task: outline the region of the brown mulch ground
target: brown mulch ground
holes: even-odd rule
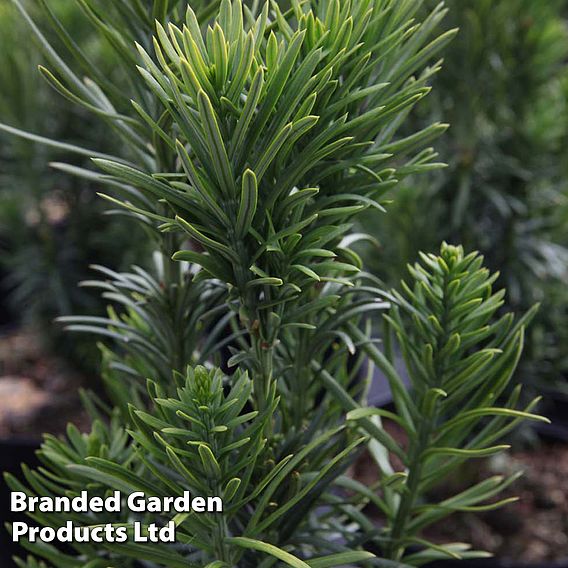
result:
[[[518,496],[519,500],[500,509],[476,515],[470,514],[459,514],[431,529],[427,536],[438,542],[459,541],[470,542],[475,548],[490,551],[497,557],[509,559],[526,564],[554,561],[568,558],[568,446],[564,444],[545,444],[529,451],[521,452],[478,464],[469,464],[470,472],[478,481],[491,475],[512,473],[521,469],[525,473],[502,497]]]
[[[423,537],[437,543],[464,542],[472,544],[474,549],[489,551],[499,558],[518,564],[534,564],[568,559],[568,443],[543,443],[528,450],[499,455],[491,459],[470,461],[451,480],[447,480],[427,499],[432,502],[438,502],[482,480],[495,475],[509,475],[520,470],[525,473],[499,499],[517,496],[519,501],[496,510],[479,514],[457,513],[435,526],[428,528]],[[357,479],[369,486],[377,480],[376,466],[368,455],[360,459],[353,473]],[[404,445],[403,435],[392,424],[384,423],[390,433]],[[397,470],[401,464],[393,464]]]
[[[78,398],[78,387],[83,379],[63,361],[48,353],[43,347],[39,336],[30,329],[22,329],[0,337],[0,438],[23,438],[40,439],[44,432],[56,434],[63,432],[68,422],[74,422],[82,429],[89,423],[81,407]]]

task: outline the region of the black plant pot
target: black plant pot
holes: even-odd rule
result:
[[[25,557],[25,551],[17,544],[13,542],[10,535],[6,529],[6,523],[17,521],[31,522],[25,515],[10,512],[10,489],[2,476],[0,483],[0,568],[11,568],[16,566],[12,559],[14,555]],[[0,440],[0,473],[9,473],[22,480],[21,464],[24,463],[32,467],[39,465],[38,459],[35,453],[40,444],[39,440]]]
[[[497,557],[496,558],[464,560],[452,560],[438,561],[428,564],[426,568],[568,568],[568,558],[566,559],[548,563],[522,564],[504,560]]]
[[[5,275],[1,269],[0,272],[0,335],[5,330],[11,330],[18,323],[17,318],[10,306],[7,292],[3,284]]]
[[[568,443],[568,394],[557,392],[546,393],[544,400],[545,404],[541,412],[551,420],[551,424],[538,423],[537,427],[537,431],[544,436],[553,440]]]

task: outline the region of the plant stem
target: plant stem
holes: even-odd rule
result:
[[[399,561],[404,553],[405,547],[400,541],[402,537],[406,535],[406,526],[419,493],[419,487],[422,475],[423,460],[422,457],[425,450],[428,446],[429,439],[432,431],[432,420],[423,420],[418,428],[416,441],[411,450],[411,456],[408,466],[409,475],[406,485],[406,491],[402,492],[400,502],[391,533],[391,540],[385,555],[388,559]]]
[[[278,335],[278,330],[269,329],[270,323],[270,313],[260,313],[258,309],[258,298],[255,292],[247,288],[250,272],[248,268],[250,256],[243,242],[239,240],[236,245],[241,262],[235,269],[237,281],[237,286],[240,292],[240,303],[244,318],[240,320],[247,329],[258,368],[258,372],[253,373],[254,394],[257,410],[262,411],[266,408],[268,402],[267,398],[273,378],[274,356],[274,342]]]
[[[227,519],[225,514],[214,514],[215,526],[213,537],[216,559],[230,564],[230,553],[227,548],[226,539],[229,534]],[[218,457],[220,450],[215,436],[210,434],[216,424],[212,421],[210,417],[207,417],[206,423],[209,430],[206,441],[211,448],[214,455]],[[211,485],[212,495],[219,496],[223,496],[223,489],[221,483],[216,479]]]
[[[186,357],[184,336],[185,336],[185,321],[178,321],[183,314],[178,314],[178,296],[183,293],[183,280],[181,267],[181,263],[176,261],[172,260],[172,255],[181,248],[181,244],[177,235],[171,233],[165,235],[161,249],[162,259],[163,285],[166,296],[175,337],[173,348],[171,353],[170,362],[172,369],[180,373],[184,373],[184,367],[188,362]]]
[[[405,548],[401,538],[410,536],[406,528],[412,514],[414,505],[419,495],[420,485],[424,463],[423,456],[430,444],[430,439],[439,415],[434,408],[429,416],[423,401],[422,408],[424,412],[417,429],[416,437],[411,447],[408,468],[409,475],[404,491],[401,495],[401,499],[393,525],[391,533],[391,540],[387,550],[387,558],[398,561],[402,558]],[[442,294],[443,311],[440,321],[441,332],[436,342],[438,348],[435,352],[433,365],[434,369],[429,381],[429,387],[440,387],[443,383],[445,371],[444,361],[439,357],[439,351],[446,343],[450,335],[449,329],[449,320],[448,279],[447,274],[444,278]]]

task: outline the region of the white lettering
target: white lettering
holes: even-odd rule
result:
[[[144,493],[142,492],[134,492],[128,496],[127,503],[128,507],[131,512],[145,512]]]
[[[113,495],[106,498],[105,500],[104,511],[109,512],[121,512],[121,495],[120,491],[114,491]]]
[[[165,543],[175,543],[175,530],[176,530],[174,521],[170,521],[166,526],[160,528],[160,527],[153,523],[145,527],[139,522],[134,523],[134,542],[143,543],[149,542],[156,543],[160,542]]]
[[[14,522],[12,526],[12,537],[14,542],[19,542],[21,537],[27,534],[29,528],[27,524],[23,522]]]
[[[200,497],[195,497],[192,502],[192,507],[195,512],[201,513],[205,512],[206,502],[204,498]]]
[[[11,492],[11,512],[22,512],[26,510],[27,506],[27,495],[23,492]]]
[[[40,540],[45,543],[48,543],[53,541],[56,537],[56,530],[51,527],[43,527],[40,532]]]
[[[221,498],[219,497],[208,497],[207,502],[207,508],[208,512],[212,512],[219,513],[223,512],[223,502]]]
[[[119,491],[115,491],[112,496],[110,496],[105,499],[97,496],[89,498],[88,492],[85,490],[80,494],[72,499],[66,496],[46,497],[28,496],[23,492],[11,492],[11,510],[14,512],[33,512],[38,511],[46,513],[59,512],[67,513],[71,512],[82,513],[97,512],[120,512],[121,508],[121,496]]]
[[[159,532],[159,541],[163,543],[175,543],[175,531],[176,529],[174,521],[170,521],[166,526],[161,528]]]

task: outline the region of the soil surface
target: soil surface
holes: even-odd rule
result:
[[[531,564],[568,559],[568,444],[544,444],[529,451],[518,452],[482,463],[472,470],[472,464],[468,465],[470,475],[474,475],[474,481],[479,481],[491,475],[513,473],[520,470],[525,473],[501,497],[519,496],[519,500],[500,509],[477,515],[469,514],[457,514],[444,523],[431,528],[426,536],[437,542],[460,541],[470,542],[475,548],[491,552],[497,557],[509,559],[518,563]]]
[[[519,497],[518,501],[496,510],[483,513],[457,513],[426,530],[423,536],[436,543],[465,542],[472,544],[474,549],[487,551],[505,561],[517,564],[536,564],[568,559],[568,443],[541,443],[528,450],[499,455],[490,459],[470,461],[450,481],[446,481],[427,498],[431,502],[438,502],[494,475],[509,475],[519,471],[525,472],[507,491],[497,496],[499,500],[510,497]],[[369,486],[377,480],[376,467],[369,456],[364,456],[357,464],[353,475]],[[404,445],[400,430],[384,423],[390,433]],[[400,469],[402,465],[394,463],[396,469]]]
[[[58,434],[64,432],[67,422],[72,422],[84,430],[88,424],[88,420],[79,402],[78,389],[84,379],[62,360],[48,353],[43,347],[39,336],[30,329],[22,329],[0,336],[0,438],[14,438],[41,439],[43,432]]]

